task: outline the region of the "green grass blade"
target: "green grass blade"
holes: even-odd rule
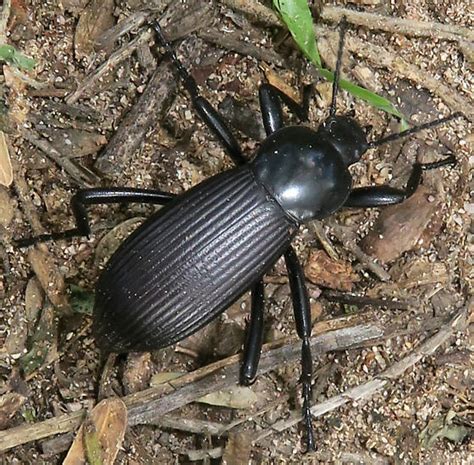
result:
[[[313,19],[306,0],[274,0],[273,4],[287,26],[293,38],[303,52],[317,67],[321,67],[321,59],[317,48],[313,25]]]
[[[363,100],[370,104],[372,106],[403,120],[404,120],[403,114],[387,99],[364,88],[344,79],[339,79],[339,86],[350,93],[354,96]],[[318,70],[323,77],[332,82],[334,79],[334,72],[321,68]]]
[[[316,38],[314,32],[313,19],[306,0],[273,0],[274,6],[287,26],[295,41],[301,50],[316,67],[322,76],[326,79],[332,82],[335,74],[331,71],[322,67],[321,59],[317,47]],[[353,95],[354,97],[362,99],[372,106],[396,117],[400,118],[404,127],[408,126],[402,113],[387,99],[351,82],[346,80],[341,79],[339,82],[340,87]]]

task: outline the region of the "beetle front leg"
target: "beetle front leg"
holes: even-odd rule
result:
[[[268,136],[283,126],[282,102],[287,105],[290,110],[302,121],[307,120],[308,116],[310,100],[313,92],[313,85],[308,85],[303,88],[303,102],[300,104],[271,84],[265,83],[259,87],[259,99],[264,127]]]
[[[397,189],[386,185],[378,186],[370,186],[353,189],[344,205],[345,207],[362,208],[368,208],[375,207],[398,204],[404,201],[414,193],[422,181],[422,175],[423,171],[456,164],[455,156],[451,155],[444,159],[436,162],[428,163],[415,163],[405,189]]]
[[[89,236],[91,231],[86,206],[96,204],[125,203],[143,203],[163,205],[174,199],[175,195],[163,191],[132,188],[95,188],[80,190],[71,198],[71,207],[75,219],[76,227],[72,229],[55,233],[44,234],[33,237],[21,239],[14,243],[19,247],[26,247],[37,243],[71,238],[76,237]]]
[[[297,332],[299,337],[302,341],[301,363],[302,367],[301,379],[303,403],[303,416],[305,421],[307,437],[306,436],[307,452],[315,451],[315,445],[311,411],[312,381],[312,359],[310,341],[312,331],[310,305],[304,274],[302,267],[293,248],[291,246],[285,254],[285,260],[288,272],[290,289]]]

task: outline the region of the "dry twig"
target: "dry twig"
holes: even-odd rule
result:
[[[346,44],[347,49],[357,55],[372,62],[374,66],[385,67],[393,71],[398,75],[424,87],[444,101],[452,112],[461,111],[471,122],[474,118],[474,106],[451,87],[445,85],[418,66],[407,62],[397,55],[382,47],[374,45],[356,37],[347,37]],[[464,50],[473,39],[473,33],[466,28],[456,27],[447,27],[439,23],[411,22],[394,18],[378,16],[378,21],[373,23],[367,19],[367,16],[358,17],[357,21],[362,22],[364,26],[372,29],[399,28],[396,32],[414,35],[416,29],[420,35],[425,35],[436,38],[448,40],[459,40]],[[234,0],[222,0],[224,4],[238,11],[243,12],[253,18],[268,25],[282,27],[282,23],[273,10],[259,3],[257,7],[249,2]],[[338,43],[337,32],[329,30],[329,28],[319,25],[314,29],[318,38],[322,36],[327,38],[334,44]],[[331,7],[326,14],[328,18],[332,15],[339,18],[340,10],[334,11],[335,7]],[[353,14],[354,24],[358,24]]]
[[[474,41],[474,33],[470,28],[449,24],[444,24],[437,22],[417,21],[413,20],[387,16],[329,5],[325,5],[322,9],[321,14],[321,18],[326,21],[337,23],[345,16],[348,22],[356,25],[365,27],[372,30],[381,30],[387,32],[409,36],[420,37],[427,37],[444,40],[461,42],[465,40]]]
[[[62,168],[70,175],[72,180],[82,188],[95,187],[100,184],[100,178],[93,172],[79,164],[75,161],[59,152],[45,139],[39,137],[32,131],[25,129],[22,134],[26,140],[38,148]]]
[[[103,63],[99,67],[83,80],[83,81],[73,93],[66,98],[66,103],[71,105],[77,102],[84,93],[92,89],[99,80],[106,74],[115,68],[119,64],[131,55],[139,47],[150,40],[152,36],[151,30],[145,29],[133,40],[125,45],[115,52]]]
[[[324,414],[350,402],[355,402],[365,400],[370,398],[392,381],[401,376],[404,372],[422,359],[422,358],[431,354],[442,344],[448,340],[455,332],[464,329],[467,323],[467,317],[470,310],[471,304],[468,304],[456,313],[451,320],[437,331],[437,333],[427,339],[416,349],[409,355],[398,362],[394,363],[391,367],[372,379],[360,385],[350,389],[341,394],[328,399],[311,407],[311,412],[314,417],[318,417]],[[303,419],[300,411],[294,411],[288,420],[278,421],[269,428],[257,436],[253,442],[255,444],[276,432],[281,432],[299,423]]]

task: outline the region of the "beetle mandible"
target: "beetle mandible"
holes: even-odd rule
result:
[[[90,229],[86,208],[89,204],[138,202],[165,205],[125,240],[107,263],[97,283],[93,320],[93,332],[100,347],[107,352],[147,351],[169,346],[192,334],[215,318],[250,288],[252,295],[251,312],[241,368],[241,384],[251,384],[256,375],[263,338],[264,289],[262,276],[283,254],[287,268],[297,332],[302,341],[301,378],[307,450],[315,450],[315,443],[310,411],[312,368],[310,344],[311,330],[310,307],[302,268],[291,243],[302,223],[325,218],[343,207],[375,207],[400,203],[414,193],[422,179],[422,171],[455,163],[452,155],[436,163],[415,163],[405,189],[396,189],[389,186],[373,186],[354,189],[348,167],[359,160],[368,149],[443,123],[460,115],[454,114],[369,143],[362,127],[350,115],[335,115],[343,45],[347,22],[342,22],[329,117],[315,130],[302,126],[283,127],[282,102],[302,120],[307,120],[311,86],[305,87],[303,103],[299,104],[272,85],[265,83],[259,87],[259,99],[266,136],[252,161],[247,162],[236,140],[221,116],[199,92],[197,84],[178,59],[171,45],[165,38],[158,22],[153,25],[158,41],[172,61],[200,117],[226,149],[236,166],[207,180],[180,196],[160,191],[131,188],[98,188],[78,191],[71,200],[76,223],[74,229],[18,241],[21,247],[43,241],[90,235]]]

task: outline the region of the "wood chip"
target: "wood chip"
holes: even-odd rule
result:
[[[246,465],[251,463],[250,458],[252,447],[251,437],[249,432],[241,432],[237,433],[229,433],[229,439],[226,445],[222,459],[222,465]]]
[[[10,392],[5,394],[0,397],[0,429],[4,429],[8,424],[9,420],[14,416],[19,409],[24,403],[27,398],[22,395],[15,392]]]
[[[359,280],[358,276],[354,273],[350,264],[335,260],[331,258],[323,250],[316,250],[311,252],[305,270],[306,277],[314,284],[333,289],[348,291],[352,290],[353,283]]]
[[[126,394],[129,394],[141,391],[148,387],[152,373],[151,355],[148,351],[144,353],[132,353],[128,355],[125,369],[123,377],[123,383]]]
[[[434,198],[426,187],[421,186],[411,197],[401,204],[385,208],[380,214],[373,228],[360,243],[361,248],[367,253],[385,263],[393,261],[403,253],[416,248],[430,246],[424,241],[431,240],[429,235],[423,235],[433,217],[439,212],[439,200]],[[423,237],[423,241],[419,240]]]
[[[294,101],[299,102],[302,100],[300,93],[294,89],[294,88],[287,84],[288,80],[288,76],[282,77],[273,71],[271,67],[263,63],[260,66],[263,70],[265,74],[265,78],[267,79],[268,83],[279,89],[279,90],[293,99]]]

